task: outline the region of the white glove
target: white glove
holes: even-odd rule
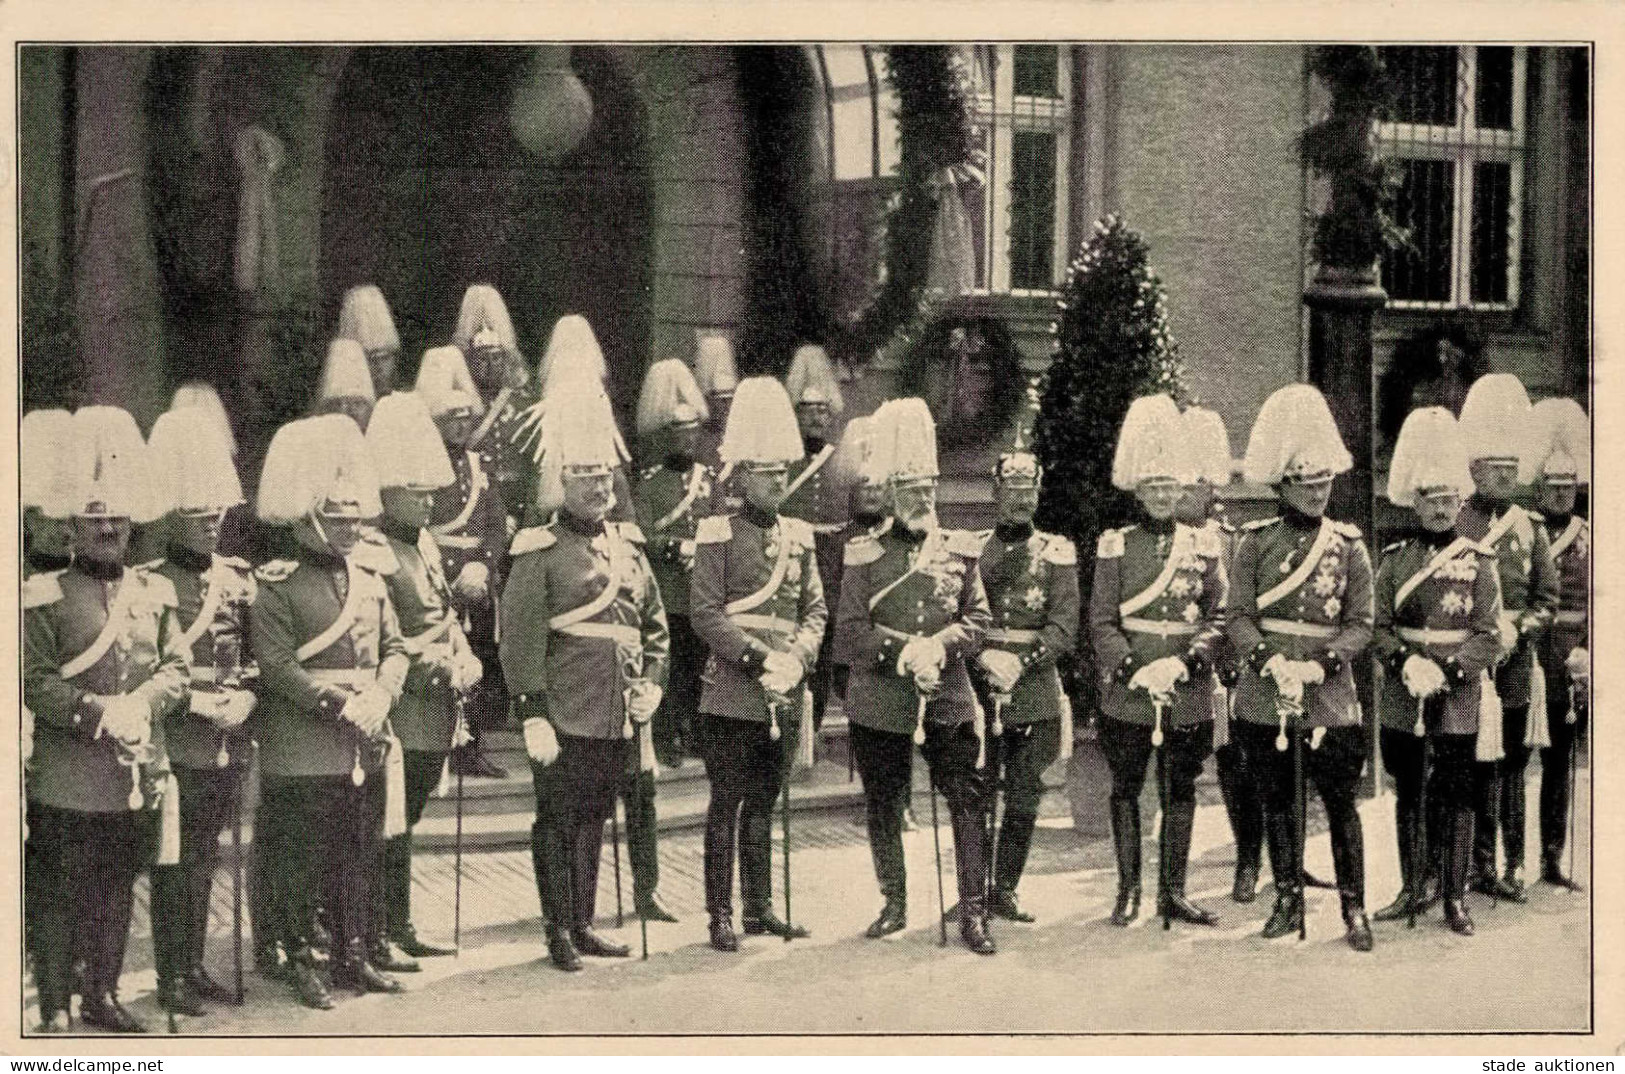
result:
[[[341,712],[341,717],[350,722],[367,737],[372,737],[379,731],[387,717],[392,702],[388,694],[382,687],[371,686],[349,699]]]
[[[1299,680],[1304,686],[1317,686],[1323,684],[1325,680],[1325,668],[1318,662],[1310,660],[1291,662],[1291,666],[1296,673]]]
[[[648,680],[638,679],[630,683],[630,695],[628,705],[629,715],[635,723],[646,723],[659,707],[664,691],[658,686]]]
[[[485,599],[489,586],[489,568],[483,563],[475,561],[464,565],[453,584],[454,591],[464,599],[477,601]]]
[[[766,656],[764,663],[764,679],[771,675],[776,682],[786,684],[778,692],[786,694],[800,682],[805,672],[802,662],[791,654],[778,651],[770,651]]]
[[[1402,681],[1413,697],[1424,698],[1432,696],[1445,688],[1446,682],[1443,671],[1435,661],[1429,658],[1413,654],[1407,658],[1402,668]]]
[[[1503,613],[1498,620],[1498,629],[1500,646],[1504,653],[1509,653],[1516,648],[1519,638],[1515,616],[1511,613]]]
[[[150,710],[145,702],[128,694],[102,696],[103,715],[98,729],[128,746],[140,746],[150,740],[151,727]]]
[[[897,665],[898,675],[913,675],[917,680],[923,677],[940,679],[940,672],[946,662],[946,651],[941,642],[932,637],[915,637],[905,644],[899,655]]]
[[[1184,662],[1177,657],[1167,656],[1152,662],[1148,667],[1153,672],[1157,693],[1163,696],[1171,696],[1177,684],[1188,680],[1189,674]]]
[[[1262,670],[1274,681],[1279,695],[1284,700],[1293,704],[1302,703],[1304,684],[1299,663],[1289,660],[1282,654],[1275,654],[1267,661]]]
[[[461,693],[470,690],[479,684],[483,676],[483,666],[480,660],[466,649],[457,653],[452,663],[451,676],[451,685],[454,691]]]
[[[990,686],[996,694],[1007,695],[1013,690],[1023,674],[1024,668],[1021,658],[1014,653],[997,649],[984,649],[978,657],[978,663],[987,675]]]
[[[526,750],[530,759],[537,764],[546,767],[558,758],[559,746],[554,728],[547,719],[540,717],[533,717],[523,721],[523,732]]]
[[[799,680],[799,675],[793,677],[777,674],[770,670],[763,673],[758,680],[767,692],[779,698],[788,698],[790,694],[795,688]]]
[[[257,700],[252,692],[244,690],[234,690],[225,692],[225,699],[215,723],[223,730],[235,729],[243,724],[251,713]]]
[[[679,562],[685,571],[692,571],[695,564],[697,552],[697,542],[692,539],[684,539],[679,542],[678,550]]]
[[[1570,651],[1565,661],[1565,668],[1570,678],[1582,682],[1587,681],[1589,677],[1589,655],[1588,650],[1582,647],[1576,647]]]

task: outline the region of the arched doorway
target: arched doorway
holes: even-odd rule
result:
[[[453,328],[462,294],[470,282],[491,281],[508,302],[522,349],[534,368],[554,321],[567,311],[585,314],[597,332],[611,369],[612,393],[625,414],[633,399],[648,355],[652,232],[644,107],[607,50],[575,47],[573,67],[593,99],[593,126],[577,149],[555,166],[528,155],[508,127],[508,104],[531,52],[521,47],[379,47],[356,49],[337,87],[326,135],[321,228],[323,325],[335,324],[338,304],[346,288],[360,282],[377,282],[390,301],[405,348],[403,375],[412,372],[423,347],[446,342]]]

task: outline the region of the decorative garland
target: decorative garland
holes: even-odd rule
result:
[[[1027,382],[1009,326],[999,317],[948,317],[928,322],[908,340],[908,360],[899,366],[896,376],[897,394],[924,398],[937,419],[937,438],[943,447],[954,448],[980,445],[1005,434],[1026,398]],[[972,421],[956,410],[955,401],[962,389],[958,373],[974,364],[987,367],[987,394]]]
[[[831,342],[838,353],[861,364],[877,354],[898,361],[913,378],[924,374],[907,368],[919,364],[929,349],[921,346],[932,315],[932,303],[924,296],[931,250],[931,239],[944,172],[962,173],[973,166],[978,151],[972,137],[968,96],[969,75],[958,53],[946,46],[891,46],[886,49],[886,78],[898,101],[899,155],[899,188],[888,201],[883,224],[881,279],[868,304],[834,332]]]

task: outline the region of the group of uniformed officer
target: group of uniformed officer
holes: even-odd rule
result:
[[[22,431],[27,540],[24,652],[28,793],[25,921],[44,1031],[65,1031],[75,991],[85,1025],[140,1031],[116,995],[136,877],[150,864],[159,1004],[180,1015],[241,996],[203,969],[211,887],[221,834],[242,824],[245,774],[258,767],[248,898],[256,964],[316,1009],[333,1006],[332,988],[393,992],[416,958],[452,953],[418,936],[411,915],[411,832],[447,773],[493,773],[474,744],[510,715],[522,726],[536,797],[532,855],[551,961],[564,971],[631,951],[593,931],[605,825],[625,800],[635,905],[643,921],[676,920],[659,900],[654,769],[697,753],[710,781],[703,868],[711,946],[733,952],[736,856],[744,936],[806,937],[807,928],[773,909],[772,823],[798,749],[804,754],[834,692],[847,714],[882,910],[866,934],[879,939],[908,926],[903,840],[917,746],[949,814],[961,938],[973,952],[994,953],[989,920],[1033,921],[1016,898],[1040,812],[1041,774],[1073,745],[1072,712],[1056,663],[1080,643],[1078,558],[1070,540],[1033,529],[1042,471],[1021,446],[999,457],[991,532],[944,529],[936,516],[936,431],[924,402],[902,398],[843,425],[839,379],[821,348],[801,347],[785,379],[738,377],[725,338],[700,338],[693,369],[675,358],[651,366],[636,413],[645,466],[633,488],[596,338],[579,315],[557,322],[533,385],[499,294],[480,284],[466,294],[452,343],[425,352],[413,391],[393,391],[400,342],[376,287],[349,293],[311,415],[280,428],[269,445],[255,505],[275,553],[257,569],[219,552],[224,514],[242,500],[229,423],[212,389],[186,385],[145,443],[129,414],[108,406],[27,414]],[[1111,921],[1126,926],[1141,912],[1141,790],[1153,759],[1160,802],[1156,912],[1168,922],[1215,923],[1185,892],[1199,772],[1215,746],[1237,843],[1236,900],[1252,899],[1266,843],[1278,897],[1264,936],[1303,929],[1306,788],[1324,801],[1349,944],[1370,950],[1357,787],[1366,756],[1354,666],[1369,645],[1383,670],[1381,756],[1395,781],[1403,892],[1377,919],[1415,917],[1441,896],[1452,928],[1468,933],[1467,886],[1521,902],[1525,764],[1540,747],[1542,880],[1574,888],[1561,863],[1587,678],[1588,531],[1573,505],[1589,456],[1585,416],[1570,400],[1531,406],[1514,377],[1488,376],[1470,393],[1460,421],[1437,407],[1412,414],[1396,448],[1388,498],[1417,514],[1417,533],[1387,548],[1376,571],[1357,528],[1324,518],[1332,480],[1353,465],[1323,398],[1306,384],[1283,387],[1262,408],[1245,455],[1244,476],[1277,492],[1280,514],[1237,530],[1212,518],[1212,489],[1231,480],[1228,441],[1216,415],[1157,395],[1135,400],[1122,425],[1111,480],[1139,500],[1141,520],[1099,537],[1088,616],[1120,885]],[[132,523],[158,561],[127,567]],[[1543,516],[1510,503],[1519,484],[1534,482]]]

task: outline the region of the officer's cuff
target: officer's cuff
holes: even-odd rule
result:
[[[1228,689],[1233,687],[1239,682],[1240,676],[1239,667],[1232,663],[1216,670],[1220,684]]]
[[[1337,653],[1327,650],[1314,659],[1321,666],[1327,679],[1334,677],[1342,670],[1344,663],[1343,658]]]
[[[1180,657],[1186,668],[1188,675],[1193,679],[1197,678],[1206,673],[1210,668],[1210,664],[1205,654],[1201,651],[1192,649]]]
[[[742,671],[748,676],[754,678],[760,676],[765,668],[766,652],[753,647],[748,647],[740,653],[739,664]]]
[[[545,693],[539,690],[531,693],[524,693],[514,696],[512,703],[514,718],[522,724],[527,720],[534,718],[549,719],[549,713]]]
[[[79,692],[71,711],[74,729],[82,735],[93,737],[99,729],[104,710],[102,704],[90,692]]]
[[[1021,658],[1024,670],[1039,664],[1049,656],[1049,648],[1043,643],[1039,641],[1030,652]]]
[[[1247,659],[1248,666],[1256,673],[1262,675],[1264,666],[1277,654],[1275,649],[1266,642],[1261,640],[1249,653]]]
[[[875,663],[877,667],[886,667],[895,666],[896,660],[901,650],[903,642],[889,635],[883,635],[880,640],[876,654]]]
[[[1449,689],[1456,689],[1466,684],[1470,678],[1470,672],[1456,661],[1455,657],[1451,657],[1444,661],[1442,668]]]
[[[1127,683],[1138,669],[1138,662],[1133,655],[1129,653],[1118,666],[1114,673],[1114,679],[1120,683]]]
[[[1388,657],[1387,662],[1391,673],[1397,676],[1402,674],[1404,665],[1411,655],[1415,655],[1410,649],[1404,646],[1400,646]]]

